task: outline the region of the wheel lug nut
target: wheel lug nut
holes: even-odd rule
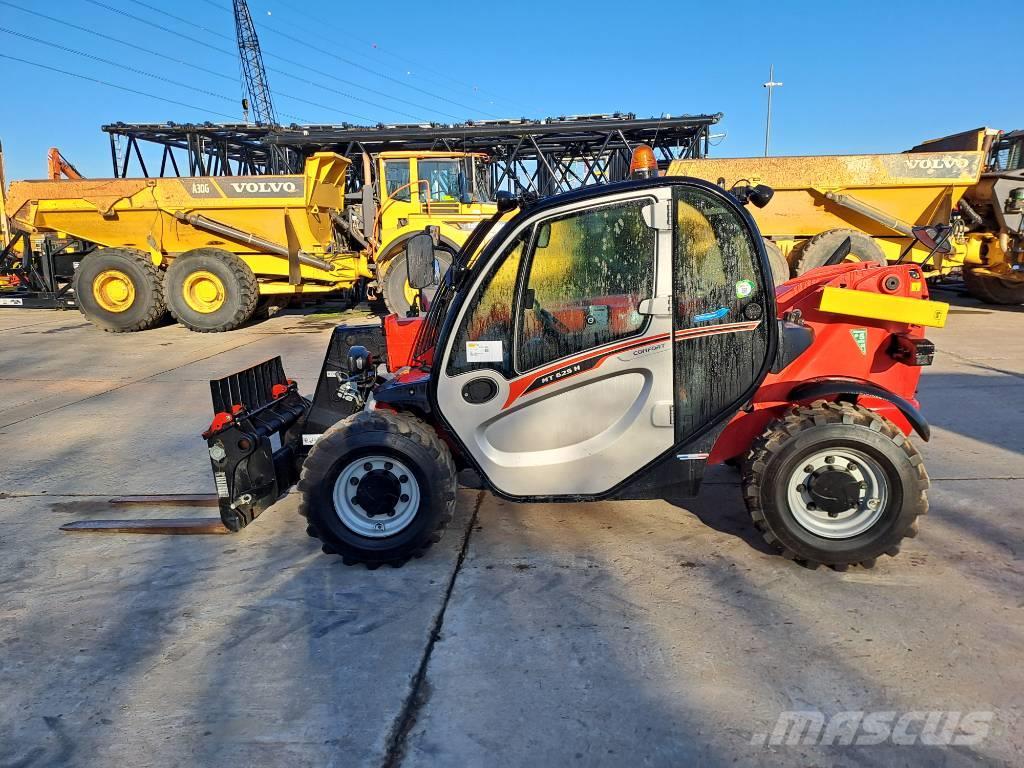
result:
[[[839,512],[832,512],[830,511],[827,513],[830,518],[834,518],[838,517]]]
[[[399,477],[399,482],[404,484],[408,482],[408,476],[404,474]]]
[[[814,467],[812,465],[808,464],[803,469],[804,472],[809,474],[813,472],[814,471]]]
[[[368,472],[372,470],[372,464],[368,462],[363,465],[364,470]]]
[[[804,492],[806,489],[805,485],[801,484],[800,484],[796,486],[797,493],[798,492]]]
[[[395,510],[392,509],[387,512],[387,516],[392,517],[395,515]]]
[[[393,463],[389,462],[385,462],[384,466],[385,470],[390,470],[394,467]]]
[[[400,497],[400,501],[404,503],[409,501],[409,496],[406,494],[402,494]]]
[[[350,483],[353,486],[357,486],[359,483],[359,479],[355,477],[351,478]]]
[[[808,503],[807,506],[808,509],[813,511],[817,509],[817,507],[815,503]]]
[[[835,463],[835,457],[831,456],[826,456],[824,460],[826,464],[830,464],[830,465]]]
[[[847,464],[847,469],[852,472],[857,470],[857,465],[851,462]]]
[[[865,481],[861,481],[858,485],[859,488],[863,490],[867,488],[867,484]]]

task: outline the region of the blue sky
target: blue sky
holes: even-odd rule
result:
[[[763,151],[766,80],[770,63],[782,83],[773,103],[773,155],[900,151],[924,139],[984,125],[1006,129],[1024,127],[1024,105],[1019,90],[1009,90],[1021,59],[1003,32],[1024,22],[1024,6],[1003,2],[1001,16],[992,3],[950,2],[695,2],[651,0],[643,5],[616,2],[414,3],[347,3],[325,0],[250,0],[278,109],[288,122],[451,121],[489,116],[530,117],[621,111],[641,115],[723,112],[715,156],[742,156]],[[109,146],[98,126],[106,122],[225,121],[241,119],[240,88],[229,0],[0,0],[0,28],[37,38],[31,40],[0,31],[0,66],[4,75],[0,122],[8,179],[43,176],[47,147],[57,146],[88,176],[110,175]],[[4,56],[33,62],[167,99],[170,103],[40,68]],[[121,67],[55,48],[54,44],[118,63]],[[13,6],[34,10],[67,24],[17,10]]]

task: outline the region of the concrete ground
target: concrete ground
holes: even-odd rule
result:
[[[126,336],[102,334],[73,312],[0,310],[0,768],[61,765],[195,766],[680,765],[1021,765],[1024,761],[1024,312],[941,295],[956,302],[948,328],[930,333],[940,353],[923,378],[921,397],[935,437],[921,446],[932,480],[931,513],[897,559],[883,558],[874,570],[810,571],[776,556],[760,542],[743,508],[734,472],[716,471],[700,500],[516,506],[469,487],[461,491],[458,517],[440,545],[400,570],[347,568],[306,538],[292,493],[241,534],[178,537],[62,534],[57,527],[75,519],[211,514],[209,509],[111,508],[111,496],[213,492],[201,431],[209,420],[208,380],[280,353],[290,376],[313,382],[335,317],[290,313],[234,333],[202,336],[171,326]],[[910,745],[786,746],[766,738],[785,711],[894,713],[889,722],[911,712]],[[993,712],[988,735],[977,744],[942,747],[913,738],[930,712]]]

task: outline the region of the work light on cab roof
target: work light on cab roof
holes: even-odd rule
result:
[[[643,144],[639,144],[633,150],[629,167],[629,178],[636,179],[652,178],[658,175],[658,164],[653,150],[649,145]]]

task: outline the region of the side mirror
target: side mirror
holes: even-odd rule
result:
[[[495,193],[494,199],[496,203],[498,212],[503,213],[514,209],[519,206],[519,201],[517,197],[507,190],[500,190]]]
[[[774,195],[774,190],[767,185],[759,184],[753,187],[749,194],[749,201],[758,208],[764,208],[770,202]]]
[[[420,233],[412,237],[408,242],[406,248],[407,258],[408,282],[411,288],[418,290],[427,287],[436,283],[434,245],[432,237],[426,233]]]

